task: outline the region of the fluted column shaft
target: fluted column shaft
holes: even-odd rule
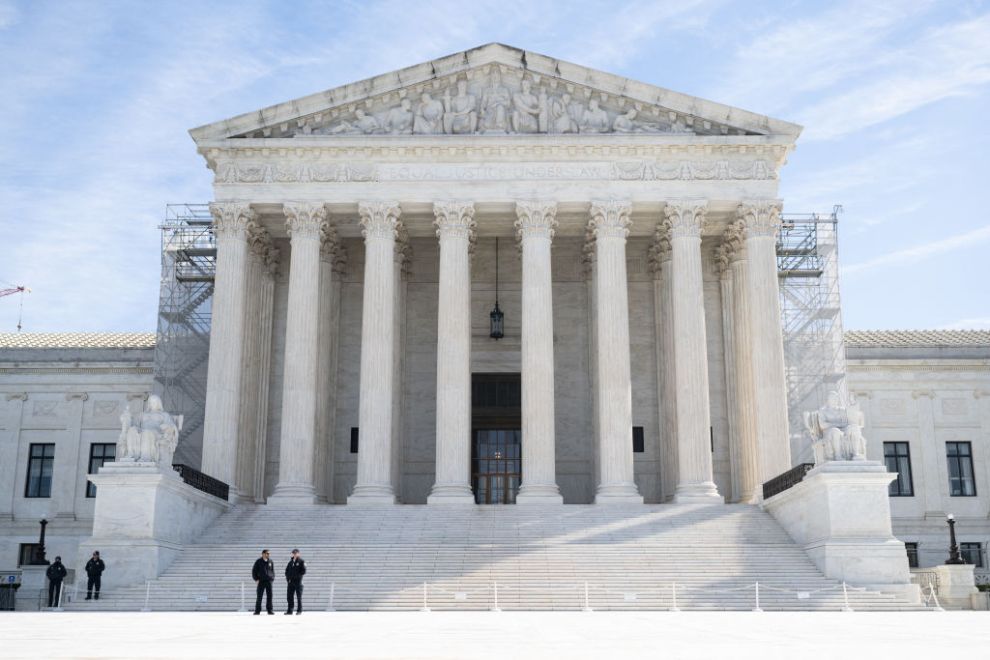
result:
[[[240,421],[244,335],[244,312],[247,288],[248,268],[248,228],[256,216],[247,203],[213,203],[210,207],[216,239],[217,253],[212,312],[205,411],[202,468],[203,472],[230,485],[235,498],[237,493],[237,456]]]
[[[473,203],[465,202],[439,202],[434,204],[435,224],[440,248],[439,269],[436,425],[436,481],[428,497],[428,504],[473,504],[475,500],[470,486],[471,434],[471,335],[470,302],[471,296],[470,247],[475,224]]]
[[[256,421],[259,409],[257,405],[260,363],[259,358],[259,338],[260,334],[259,311],[260,302],[259,287],[264,266],[260,255],[255,248],[256,240],[252,238],[248,258],[248,292],[245,298],[245,306],[243,310],[245,330],[244,336],[240,415],[237,457],[237,475],[236,479],[238,495],[246,501],[254,501],[255,493],[254,466],[257,459],[256,450]]]
[[[678,482],[675,493],[675,502],[704,501],[722,501],[712,478],[712,459],[710,439],[710,411],[707,348],[701,256],[701,232],[705,219],[706,203],[698,200],[668,201],[665,211],[670,226],[672,255],[671,268],[675,294],[673,302],[677,434],[678,440]]]
[[[336,403],[335,378],[336,365],[335,354],[337,335],[337,298],[335,294],[337,275],[335,271],[336,262],[340,257],[340,249],[335,229],[327,224],[321,238],[319,286],[319,300],[316,422],[315,429],[316,445],[315,449],[316,465],[315,485],[319,502],[332,501],[333,493],[334,448],[335,444],[334,424]]]
[[[400,226],[400,207],[396,202],[359,203],[359,210],[365,243],[365,260],[359,397],[359,442],[357,482],[347,504],[392,504],[396,501],[392,478],[392,415],[394,376],[394,255],[396,234]]]
[[[554,367],[551,244],[556,224],[556,203],[542,201],[532,202],[526,201],[516,203],[517,220],[515,224],[522,249],[521,384],[522,406],[522,481],[516,500],[517,504],[536,503],[562,503],[555,473],[555,438]]]
[[[752,356],[753,380],[755,387],[756,434],[759,444],[759,472],[758,479],[761,484],[791,468],[786,386],[776,253],[776,239],[780,223],[780,203],[775,200],[748,200],[738,206],[738,218],[743,226],[748,263],[748,287]]]
[[[599,477],[594,503],[617,503],[644,502],[635,484],[631,436],[632,432],[631,365],[629,334],[628,290],[625,247],[630,219],[631,206],[628,202],[610,201],[592,202],[590,227],[594,232],[597,255],[595,267],[597,293],[596,300],[598,325],[597,336],[599,434]]]
[[[738,440],[739,476],[739,502],[753,502],[759,499],[758,434],[756,423],[755,381],[753,372],[752,351],[748,349],[752,344],[752,334],[749,313],[751,307],[749,295],[749,268],[745,249],[740,245],[729,256],[729,264],[732,286],[732,342],[734,349],[733,364],[735,408],[731,410]]]
[[[254,487],[254,498],[256,502],[265,502],[268,423],[269,407],[269,380],[271,365],[271,356],[273,317],[274,285],[278,263],[278,250],[273,248],[267,251],[265,259],[265,270],[262,274],[258,293],[259,299],[259,340],[258,357],[259,363],[257,397],[255,404],[257,408],[257,414],[255,418],[255,459],[253,479]]]
[[[669,228],[667,222],[659,222],[650,255],[654,274],[654,296],[657,357],[661,453],[661,501],[672,501],[678,480],[676,417],[676,401],[673,311],[673,286],[671,274],[671,250]]]
[[[278,502],[315,502],[316,422],[319,309],[320,257],[321,237],[326,221],[326,210],[322,204],[283,204],[291,244],[287,321],[285,335],[285,347],[279,463],[279,479],[269,503]]]

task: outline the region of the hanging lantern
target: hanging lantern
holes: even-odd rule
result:
[[[495,305],[490,314],[490,338],[497,340],[504,337],[504,315],[499,306],[498,301],[498,263],[499,259],[498,240],[496,236],[495,283]]]

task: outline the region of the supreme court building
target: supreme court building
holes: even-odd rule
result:
[[[781,210],[778,176],[802,128],[793,124],[504,46],[489,45],[191,130],[198,150],[215,176],[212,213],[217,252],[201,470],[229,484],[238,498],[255,501],[348,503],[563,503],[755,501],[759,484],[791,468],[775,245]],[[503,319],[491,319],[496,300]]]

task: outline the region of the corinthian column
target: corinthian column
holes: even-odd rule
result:
[[[597,254],[595,266],[597,321],[597,355],[599,476],[594,503],[643,503],[635,483],[632,447],[631,378],[627,276],[625,246],[630,220],[631,205],[627,202],[611,200],[592,202],[589,227],[594,234]]]
[[[475,225],[473,203],[452,201],[434,203],[435,224],[440,246],[439,277],[436,419],[436,480],[427,500],[428,504],[473,504],[475,500],[470,485],[471,395],[470,353],[471,349],[470,299],[471,289],[470,262],[469,250]]]
[[[335,272],[338,262],[343,261],[343,253],[335,229],[327,223],[321,236],[319,290],[319,309],[316,411],[315,434],[315,483],[318,501],[333,501],[333,487],[336,393],[336,355],[339,300],[337,294],[339,287],[339,275]]]
[[[247,203],[212,203],[210,207],[217,247],[216,271],[213,296],[202,458],[203,472],[230,485],[233,496],[237,496],[236,478],[243,366],[242,357],[245,333],[244,318],[248,272],[248,230],[256,216]]]
[[[668,222],[658,222],[650,252],[650,260],[654,278],[654,300],[657,364],[657,374],[660,420],[661,460],[661,501],[669,501],[673,499],[678,479],[678,465],[676,419],[676,380],[674,360],[673,287],[671,272],[671,245]]]
[[[360,439],[358,457],[357,482],[347,504],[394,504],[396,500],[392,479],[392,417],[394,374],[394,255],[396,234],[400,226],[400,209],[397,202],[359,203],[359,210],[365,243],[365,261],[359,396],[359,417]]]
[[[291,243],[287,321],[285,335],[285,348],[279,462],[279,479],[269,502],[314,503],[317,498],[315,486],[315,437],[317,388],[320,262],[321,236],[326,224],[326,210],[322,204],[304,203],[286,203],[283,207]]]
[[[517,220],[515,224],[522,248],[521,392],[522,396],[522,481],[516,500],[517,504],[534,503],[563,503],[555,477],[555,424],[553,323],[551,260],[551,244],[556,224],[556,203],[546,201],[522,201],[516,203]]]
[[[776,237],[779,230],[781,206],[779,200],[745,200],[736,211],[744,232],[746,251],[748,255],[749,300],[753,378],[755,385],[756,434],[759,444],[759,482],[763,483],[791,468],[784,357],[776,257]]]
[[[676,502],[721,501],[712,477],[712,458],[710,446],[710,410],[707,351],[701,257],[701,232],[707,209],[707,202],[703,200],[674,200],[667,203],[665,212],[670,228],[672,253],[671,272],[674,295],[673,304],[677,434],[678,444],[678,482],[674,498]]]

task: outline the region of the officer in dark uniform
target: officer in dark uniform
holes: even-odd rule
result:
[[[257,585],[257,593],[256,604],[254,614],[259,616],[261,609],[262,595],[266,594],[266,608],[269,615],[274,615],[272,600],[272,585],[275,576],[274,565],[269,556],[269,551],[265,549],[261,552],[261,557],[254,563],[252,571],[252,576]]]
[[[61,560],[61,556],[56,556],[54,563],[49,566],[46,572],[46,575],[49,581],[48,600],[48,607],[51,608],[60,605],[63,579],[67,576],[67,571]]]
[[[101,559],[98,551],[94,551],[92,557],[86,564],[85,569],[88,578],[87,585],[87,595],[85,600],[91,600],[95,588],[95,600],[99,599],[101,584],[101,576],[106,567],[105,562]]]
[[[288,563],[285,570],[285,576],[288,582],[287,593],[288,608],[285,614],[289,615],[293,614],[293,610],[294,594],[296,601],[296,615],[302,614],[302,603],[301,601],[303,589],[302,580],[306,572],[305,562],[301,557],[298,549],[293,549]]]

